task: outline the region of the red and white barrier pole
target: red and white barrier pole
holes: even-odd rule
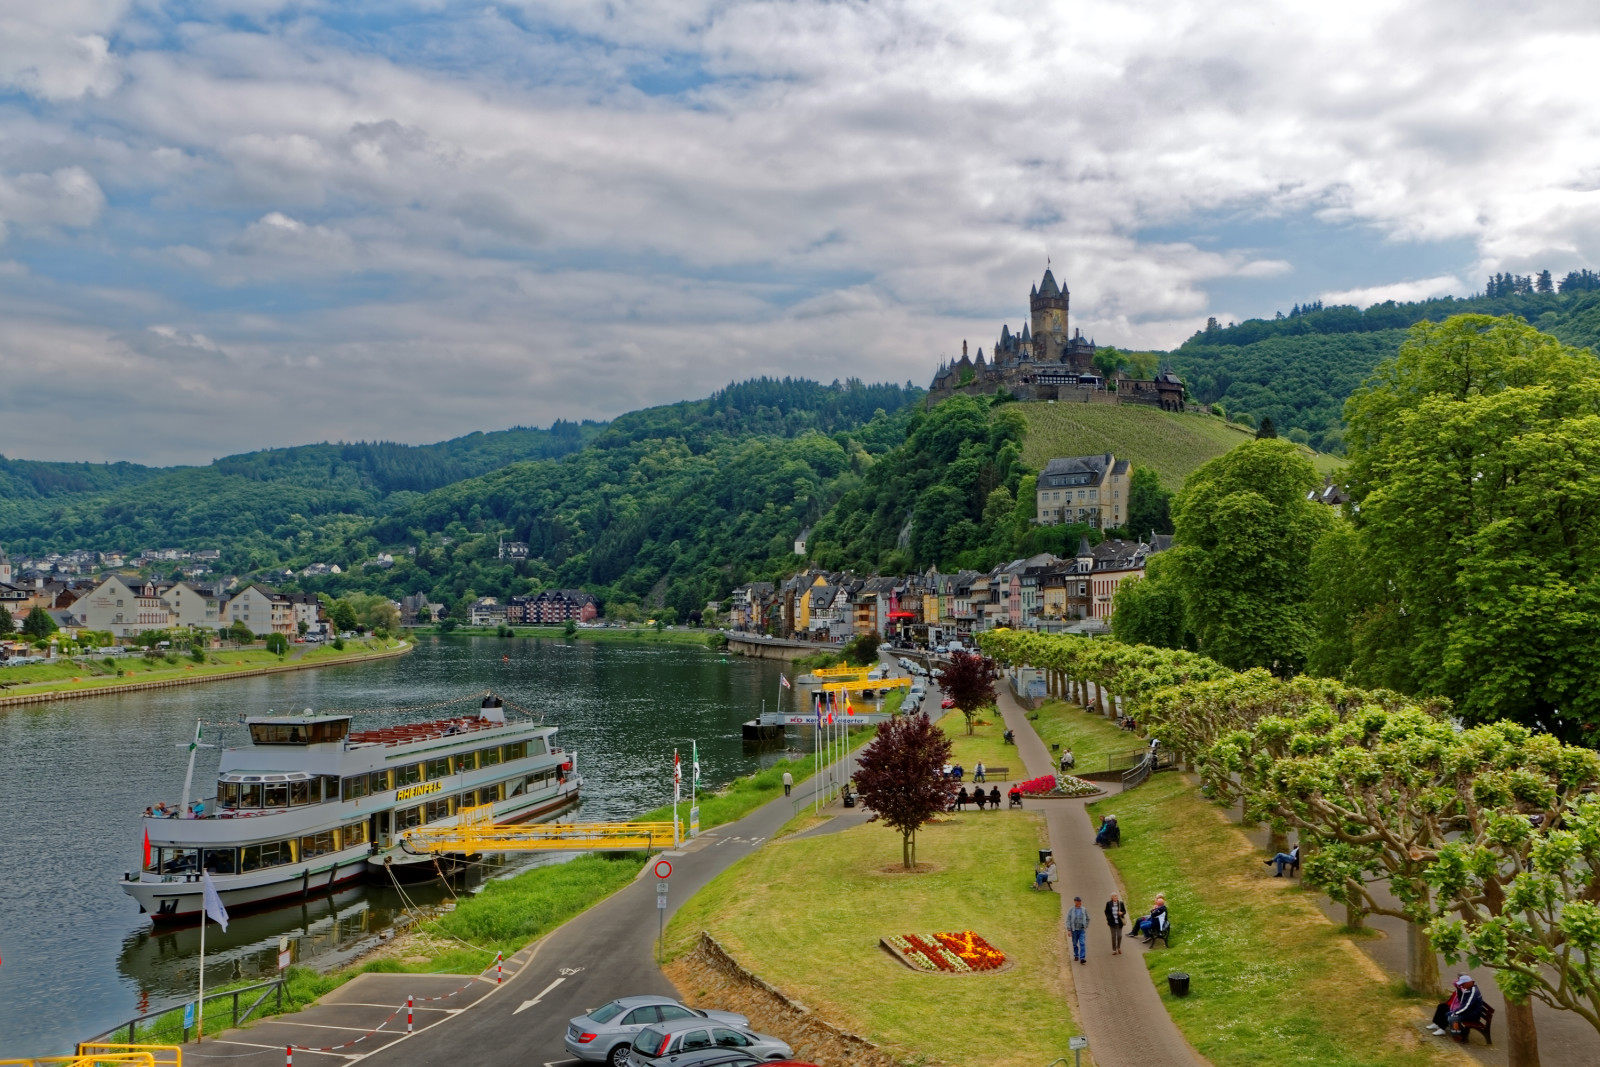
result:
[[[292,1046],[286,1046],[286,1067],[293,1067]]]
[[[413,1016],[414,996],[408,996],[407,1005],[407,1017],[406,1024],[408,1033],[412,1032],[413,1028]]]
[[[497,952],[496,964],[497,974],[497,984],[503,983],[503,953]]]

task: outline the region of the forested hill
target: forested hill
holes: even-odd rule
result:
[[[1515,314],[1570,344],[1600,350],[1600,278],[1589,272],[1576,272],[1563,279],[1559,291],[1546,275],[1542,280],[1552,291],[1539,291],[1540,280],[1502,276],[1491,279],[1485,294],[1465,299],[1446,298],[1409,303],[1386,302],[1363,309],[1348,306],[1295,308],[1276,317],[1222,326],[1214,321],[1165,357],[1185,379],[1194,398],[1206,404],[1221,403],[1230,417],[1246,414],[1253,425],[1269,416],[1279,431],[1324,451],[1342,451],[1341,421],[1344,401],[1379,362],[1394,356],[1409,326],[1424,320],[1440,321],[1456,313]]]

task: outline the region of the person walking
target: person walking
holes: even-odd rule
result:
[[[1125,903],[1120,901],[1120,897],[1114,892],[1105,906],[1106,919],[1111,936],[1112,955],[1121,954],[1121,943],[1123,928],[1126,924],[1127,910]]]
[[[784,790],[784,795],[787,797],[791,795],[793,784],[793,779],[792,774],[788,771],[784,771],[782,778],[782,782]]]
[[[1086,964],[1086,933],[1089,922],[1089,915],[1082,905],[1082,897],[1074,897],[1073,907],[1069,911],[1065,920],[1071,939],[1074,960],[1081,964]]]

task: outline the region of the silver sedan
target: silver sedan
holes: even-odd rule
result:
[[[788,1059],[794,1050],[787,1043],[774,1036],[756,1033],[745,1027],[722,1025],[710,1020],[680,1020],[647,1027],[639,1031],[632,1044],[631,1067],[684,1067],[697,1062],[711,1050],[721,1049],[730,1052],[740,1052],[762,1061]]]
[[[695,1021],[748,1029],[748,1018],[735,1013],[690,1008],[668,997],[644,995],[619,998],[570,1020],[562,1041],[569,1055],[588,1062],[605,1062],[617,1067],[627,1064],[632,1041],[644,1027],[685,1021]]]

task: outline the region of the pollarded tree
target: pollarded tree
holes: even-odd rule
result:
[[[995,661],[982,654],[959,651],[952,654],[950,661],[941,671],[939,678],[940,688],[964,715],[967,733],[972,734],[974,717],[981,709],[994,706],[998,700],[993,682],[1000,676]]]
[[[1469,722],[1509,718],[1588,744],[1600,720],[1600,689],[1591,683],[1600,669],[1600,361],[1509,316],[1460,315],[1439,323],[1418,323],[1400,350],[1346,405],[1349,484],[1368,574],[1381,577],[1386,596],[1355,627],[1353,680],[1448,696]]]
[[[1174,504],[1176,539],[1170,566],[1184,602],[1186,620],[1203,654],[1231,668],[1264,667],[1283,677],[1303,669],[1314,636],[1307,607],[1311,594],[1309,572],[1313,547],[1333,521],[1327,508],[1306,497],[1318,483],[1317,473],[1292,442],[1280,439],[1252,440],[1203,465],[1189,478]]]
[[[916,865],[915,831],[949,807],[956,785],[942,774],[954,747],[946,734],[931,722],[924,713],[896,717],[880,725],[874,739],[861,752],[853,778],[864,806],[873,813],[869,821],[881,821],[902,833],[903,863],[908,870]]]

